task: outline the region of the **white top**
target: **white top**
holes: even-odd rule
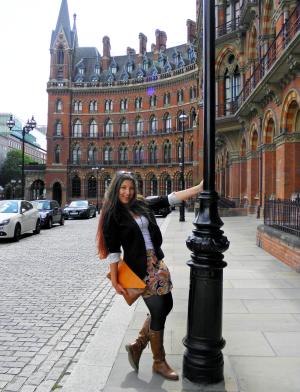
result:
[[[148,219],[144,216],[140,216],[135,218],[134,218],[140,229],[142,233],[145,242],[146,250],[150,249],[154,249],[154,247],[151,240],[150,234],[148,229],[149,223]],[[121,253],[119,252],[115,252],[117,253],[109,253],[106,259],[106,261],[110,264],[114,263],[119,262],[119,261],[121,257]],[[175,192],[172,193],[168,195],[168,200],[170,205],[173,206],[177,205],[181,203],[181,200],[180,200],[176,197]]]

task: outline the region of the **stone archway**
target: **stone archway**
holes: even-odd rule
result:
[[[60,183],[59,182],[55,182],[53,185],[52,190],[52,196],[53,200],[56,200],[61,206],[62,200],[62,188]]]

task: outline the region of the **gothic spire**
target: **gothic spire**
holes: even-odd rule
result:
[[[52,48],[55,41],[59,33],[63,30],[63,32],[66,38],[70,48],[73,46],[72,43],[72,35],[70,23],[69,13],[67,0],[62,0],[58,18],[56,26],[56,29],[52,32],[51,47]]]

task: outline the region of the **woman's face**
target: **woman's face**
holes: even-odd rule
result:
[[[133,182],[130,180],[124,180],[121,185],[119,191],[119,201],[123,204],[127,204],[133,199],[135,192],[135,188]]]

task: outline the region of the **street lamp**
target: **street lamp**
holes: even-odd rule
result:
[[[96,190],[96,208],[99,215],[99,170],[103,171],[104,169],[105,168],[94,167],[93,166],[92,171],[96,171],[96,177],[97,181]]]
[[[185,156],[184,152],[185,152],[184,148],[185,142],[185,122],[187,118],[187,115],[183,112],[179,115],[179,119],[181,123],[182,133],[181,155],[181,159],[180,166],[181,170],[180,174],[181,180],[181,190],[184,190],[185,184],[184,178],[185,164]],[[179,216],[179,221],[184,223],[185,219],[185,203],[183,200],[180,205]]]
[[[21,132],[22,132],[22,171],[21,178],[22,188],[22,192],[21,196],[23,200],[25,197],[25,180],[24,165],[25,145],[25,135],[27,134],[35,128],[37,124],[36,123],[33,115],[30,121],[29,119],[26,124],[23,126],[22,130],[16,130],[14,131]],[[12,130],[12,129],[15,125],[15,120],[14,120],[12,115],[11,114],[9,119],[6,123],[9,129]]]
[[[204,143],[204,150],[203,191],[200,195],[200,206],[198,215],[193,223],[196,228],[186,242],[188,248],[192,251],[191,258],[186,264],[191,268],[190,277],[188,310],[187,333],[183,341],[186,348],[183,359],[183,376],[195,383],[215,383],[224,379],[224,363],[222,350],[225,345],[225,341],[222,336],[222,306],[223,284],[223,269],[227,265],[222,254],[229,248],[229,242],[220,229],[223,223],[218,214],[218,195],[215,189],[215,0],[203,0],[203,73],[204,111],[203,115]]]

